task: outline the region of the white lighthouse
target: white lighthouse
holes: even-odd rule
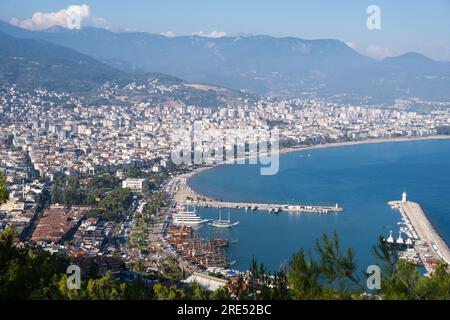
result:
[[[402,195],[402,203],[406,203],[407,201],[407,193],[404,191]]]

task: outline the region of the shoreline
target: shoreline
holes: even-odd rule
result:
[[[384,143],[407,142],[421,141],[436,140],[450,140],[450,135],[432,135],[434,136],[418,137],[409,137],[387,138],[381,138],[357,141],[339,142],[328,143],[309,146],[301,147],[297,147],[281,148],[278,153],[280,155],[311,150],[316,150],[321,149],[346,147],[359,145],[374,144]],[[224,165],[228,165],[235,164],[240,159],[235,159],[232,161],[230,160],[220,164],[208,164],[210,165],[203,164],[199,167],[188,173],[181,176],[185,176],[187,185],[189,185],[189,180],[195,176],[207,171]],[[201,194],[196,191],[193,191],[199,195],[199,196],[209,198],[206,196]],[[250,156],[246,156],[246,160],[250,158],[254,158],[255,155]]]
[[[230,164],[230,162],[226,162],[221,164],[202,165],[189,172],[172,178],[172,180],[176,183],[178,187],[172,195],[173,198],[178,205],[187,200],[189,196],[191,201],[221,201],[221,199],[214,199],[198,192],[197,190],[192,189],[189,183],[190,179],[209,170],[225,165]],[[312,150],[330,148],[334,148],[347,147],[357,145],[384,143],[405,142],[409,142],[431,140],[450,140],[450,135],[441,135],[435,136],[419,137],[409,137],[387,138],[355,141],[332,143],[302,147],[292,148],[286,148],[280,149],[279,154],[284,154]],[[436,230],[424,211],[424,216],[433,230]],[[445,245],[448,243],[441,237],[440,237]],[[438,247],[443,248],[442,244]],[[420,229],[420,223],[418,227]]]
[[[344,147],[349,146],[371,144],[385,143],[404,142],[424,141],[431,140],[450,140],[450,135],[432,135],[434,136],[418,137],[409,137],[387,138],[380,138],[364,140],[357,141],[339,142],[321,144],[303,147],[291,148],[284,148],[280,149],[279,154],[283,154],[303,151],[304,150],[312,150],[330,148]]]
[[[384,143],[407,142],[437,140],[450,140],[450,135],[432,135],[434,136],[418,137],[407,137],[385,138],[380,138],[356,141],[338,142],[328,143],[316,145],[300,147],[281,148],[278,153],[280,155],[298,152],[330,148],[337,148],[354,146],[358,145],[375,144]],[[191,197],[195,199],[204,199],[207,201],[216,201],[222,199],[217,199],[204,195],[190,187],[189,180],[194,177],[209,170],[225,165],[235,164],[240,159],[233,159],[220,164],[203,164],[189,172],[173,178],[174,181],[178,180],[180,181],[179,188],[173,196],[177,203],[184,201],[187,197]],[[255,157],[255,155],[250,156],[245,156],[246,160]]]

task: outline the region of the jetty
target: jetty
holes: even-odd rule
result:
[[[264,203],[231,202],[224,201],[201,195],[190,188],[187,182],[188,178],[192,176],[194,172],[191,173],[176,177],[172,179],[168,187],[168,192],[175,194],[174,199],[177,204],[182,205],[194,205],[200,207],[206,207],[224,209],[244,209],[253,211],[255,210],[272,213],[284,212],[297,213],[314,213],[318,214],[339,213],[345,211],[337,204],[333,206],[325,205],[286,204]]]
[[[283,212],[300,213],[316,213],[320,214],[335,213],[339,213],[343,211],[343,208],[339,207],[337,203],[335,206],[312,205],[290,204],[281,204],[259,203],[236,202],[216,201],[200,201],[195,204],[200,207],[207,207],[225,209],[238,209],[255,210],[268,212],[273,213]]]
[[[428,272],[432,271],[434,265],[437,261],[441,260],[450,266],[450,249],[445,241],[435,229],[429,220],[421,206],[417,203],[411,201],[407,201],[406,197],[406,193],[403,193],[402,201],[391,201],[387,203],[392,207],[399,210],[406,225],[410,227],[415,240],[414,247]]]

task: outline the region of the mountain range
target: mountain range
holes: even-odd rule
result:
[[[12,84],[16,84],[21,88],[25,89],[44,88],[54,90],[64,90],[78,93],[91,91],[107,81],[117,80],[131,77],[125,73],[100,62],[93,58],[68,48],[51,43],[37,38],[25,39],[19,39],[0,32],[0,83],[4,82]]]
[[[72,30],[56,27],[41,31],[30,31],[13,26],[5,22],[0,22],[0,31],[18,38],[38,39],[69,48],[96,59],[102,63],[127,74],[153,72],[169,74],[191,82],[204,83],[212,83],[235,89],[269,95],[289,96],[316,95],[324,97],[334,97],[344,100],[354,100],[370,102],[388,102],[398,98],[409,98],[413,97],[437,100],[450,100],[450,63],[437,61],[416,53],[409,53],[399,56],[378,61],[362,55],[340,41],[331,39],[315,40],[307,40],[291,37],[278,38],[269,36],[243,36],[216,38],[193,36],[167,37],[160,35],[138,32],[113,32],[103,29],[88,27],[77,30]]]
[[[136,74],[118,70],[82,53],[38,38],[15,38],[0,31],[0,84],[15,85],[22,90],[32,90],[37,88],[68,92],[85,97],[92,104],[112,103],[118,105],[131,102],[174,103],[181,102],[187,105],[192,105],[215,108],[221,106],[241,104],[243,100],[253,99],[252,95],[213,85],[203,85],[188,83],[181,79],[169,75],[157,73]]]

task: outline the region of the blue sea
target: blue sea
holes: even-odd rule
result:
[[[371,249],[377,243],[379,236],[387,236],[391,229],[396,237],[399,229],[400,214],[387,206],[386,202],[400,199],[402,192],[406,191],[410,200],[421,204],[435,227],[449,244],[450,238],[450,140],[427,140],[423,141],[394,142],[346,146],[296,152],[280,155],[280,172],[273,176],[261,176],[258,165],[225,165],[202,173],[190,179],[189,184],[195,190],[208,196],[229,201],[272,203],[289,203],[331,205],[338,204],[345,209],[343,213],[323,215],[286,213],[272,214],[260,211],[230,210],[232,221],[241,221],[234,229],[219,230],[205,225],[196,231],[204,237],[219,236],[234,240],[229,249],[229,259],[237,261],[233,268],[240,270],[247,269],[253,257],[263,262],[270,270],[276,270],[281,266],[288,264],[293,254],[301,248],[314,248],[317,240],[325,233],[331,235],[337,231],[343,247],[350,247],[354,250],[356,262],[362,270],[376,262]],[[218,209],[198,208],[198,212],[203,218],[216,219],[219,214]],[[223,208],[222,214],[225,218],[229,210]]]

